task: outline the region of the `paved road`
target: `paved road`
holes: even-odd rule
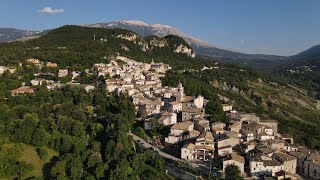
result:
[[[156,151],[160,154],[159,155],[163,156],[163,157],[177,161],[183,162],[186,163],[186,162],[169,154],[163,152],[158,148],[150,144],[138,136],[130,132],[129,131],[128,135],[132,136],[135,142],[137,142],[145,148],[147,148],[147,149],[151,147]],[[139,143],[138,140],[141,142],[143,143]]]
[[[204,171],[209,171],[208,169],[204,168],[204,165],[200,165],[203,166],[200,168],[201,167],[197,164],[180,159],[173,156],[164,152],[163,152],[158,148],[147,142],[143,139],[136,135],[131,132],[129,132],[128,135],[132,136],[134,141],[141,145],[142,146],[147,149],[151,147],[156,151],[163,157],[184,163],[188,164],[189,165],[194,168],[198,168],[203,169],[201,170],[207,169]],[[171,164],[170,163],[167,167],[167,169],[169,172],[171,174],[177,177],[183,177],[183,179],[191,180],[192,179],[197,179],[197,176],[188,172],[182,170],[178,168]]]
[[[170,174],[178,178],[185,180],[196,180],[198,179],[196,175],[190,173],[180,169],[171,164],[168,164],[166,167],[166,168]]]

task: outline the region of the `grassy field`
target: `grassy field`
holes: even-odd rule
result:
[[[42,169],[45,164],[48,163],[53,156],[58,156],[58,153],[46,147],[44,148],[47,150],[48,154],[48,158],[42,161],[37,153],[36,148],[32,146],[24,144],[17,144],[11,143],[9,144],[4,144],[4,146],[21,149],[21,155],[19,158],[19,160],[24,161],[29,164],[32,164],[34,168],[34,170],[32,171],[25,177],[22,179],[27,179],[33,177],[43,177]]]

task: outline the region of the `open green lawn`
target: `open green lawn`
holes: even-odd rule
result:
[[[21,155],[19,158],[20,161],[23,161],[27,163],[28,164],[32,164],[34,168],[32,172],[31,170],[24,178],[37,177],[43,177],[42,169],[44,165],[44,164],[48,163],[53,156],[58,156],[58,153],[53,150],[46,147],[43,148],[46,149],[48,153],[48,158],[44,160],[41,160],[38,154],[37,155],[36,147],[24,144],[20,143],[22,144],[9,143],[11,144],[4,144],[3,146],[16,149],[21,150]]]

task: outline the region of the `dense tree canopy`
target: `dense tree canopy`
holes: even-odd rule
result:
[[[225,180],[241,180],[245,179],[241,176],[241,172],[238,166],[234,165],[228,165],[225,170]]]
[[[135,112],[134,107],[129,98],[124,95],[111,94],[109,97],[99,89],[89,93],[86,92],[82,89],[74,87],[65,87],[64,89],[51,91],[43,90],[36,95],[20,96],[11,96],[6,100],[0,100],[1,118],[1,124],[5,126],[6,133],[10,135],[10,139],[14,142],[21,142],[39,147],[38,151],[40,158],[46,158],[46,152],[41,148],[46,146],[57,151],[60,155],[57,160],[53,161],[53,165],[48,174],[48,178],[78,178],[82,177],[98,179],[100,178],[117,179],[130,179],[136,177],[147,179],[151,177],[158,179],[166,179],[164,172],[164,160],[151,152],[146,151],[135,145],[132,140],[127,134],[131,128],[135,117]],[[26,165],[20,163],[19,167],[11,167],[24,171]],[[9,172],[3,176],[15,176]],[[12,161],[6,158],[5,162]],[[10,167],[10,163],[5,165]]]

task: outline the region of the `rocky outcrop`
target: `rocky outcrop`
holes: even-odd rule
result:
[[[116,35],[116,38],[118,38],[133,42],[133,43],[138,45],[140,46],[142,51],[146,52],[149,48],[148,44],[144,39],[137,35],[133,33],[130,33],[126,34],[120,34]]]
[[[168,44],[166,40],[164,39],[157,38],[159,39],[155,38],[152,38],[149,42],[149,44],[150,46],[159,47],[161,48],[167,46]]]
[[[177,46],[175,50],[173,51],[177,53],[182,53],[186,54],[190,57],[195,58],[195,54],[192,49],[193,48],[188,48],[188,47],[182,44],[178,45],[180,46]]]

